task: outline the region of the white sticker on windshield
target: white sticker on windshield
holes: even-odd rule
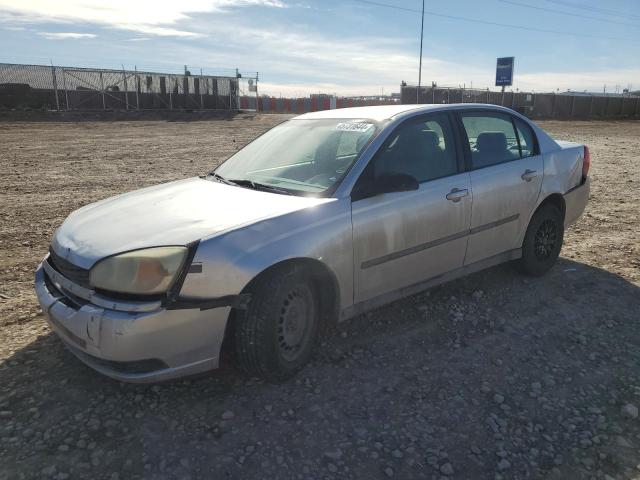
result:
[[[336,125],[335,129],[341,131],[365,132],[374,126],[370,123],[360,122],[344,122]]]

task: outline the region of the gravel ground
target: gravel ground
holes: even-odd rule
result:
[[[151,386],[128,385],[99,376],[72,357],[46,326],[32,291],[32,275],[56,226],[75,208],[110,195],[206,171],[256,134],[286,117],[264,115],[203,122],[0,123],[0,381],[0,480],[26,478],[158,479],[293,478],[566,478],[640,479],[640,230],[638,226],[640,122],[540,122],[556,138],[585,142],[592,151],[592,197],[585,216],[568,232],[560,263],[544,278],[524,278],[508,266],[497,267],[392,304],[340,325],[337,333],[324,341],[310,365],[294,379],[277,386],[242,375],[228,360],[221,369],[205,376]]]

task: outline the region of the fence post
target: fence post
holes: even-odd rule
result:
[[[603,118],[607,118],[608,113],[609,97],[610,96],[606,96],[605,106]]]
[[[636,99],[636,103],[634,111],[634,116],[638,116],[640,103],[640,97],[637,97]]]
[[[125,92],[125,106],[127,111],[129,108],[128,97],[128,93],[127,80],[126,73],[124,67],[124,65],[122,65],[123,79],[124,88]]]
[[[570,117],[573,117],[574,115],[574,108],[576,96],[574,95],[572,95],[571,107],[570,112]]]
[[[435,104],[435,89],[432,85],[432,104]]]
[[[589,109],[588,118],[591,118],[593,114],[593,107],[594,99],[594,95],[591,95],[590,100]]]
[[[450,88],[447,87],[447,104],[450,104]]]
[[[200,108],[203,109],[204,109],[203,99],[203,95],[202,91],[203,87],[203,76],[202,67],[201,70],[201,74],[199,80],[199,84],[200,104]]]
[[[486,103],[489,104],[490,102],[490,95],[489,88],[487,88],[487,98]]]
[[[134,80],[134,86],[136,94],[136,109],[139,110],[139,94],[140,84],[138,75],[137,70],[137,66],[134,66],[135,77]]]
[[[170,110],[174,109],[173,108],[173,104],[172,97],[173,87],[171,84],[171,82],[169,82],[169,94],[170,106]],[[171,79],[171,77],[167,76],[168,79]]]
[[[551,117],[554,118],[555,116],[556,97],[556,94],[554,91],[552,99],[552,108]]]
[[[255,83],[256,88],[255,91],[256,107],[256,111],[259,111],[257,110],[258,106],[258,86],[259,76],[259,72],[256,72]]]
[[[71,110],[70,109],[69,105],[68,92],[66,85],[66,81],[65,70],[63,66],[62,68],[63,84],[63,88],[65,92],[66,108],[67,111]]]
[[[51,67],[52,71],[53,83],[55,95],[56,105],[56,111],[60,111],[59,101],[58,94],[57,82],[55,68],[52,63]]]
[[[101,94],[102,98],[103,110],[106,110],[105,90],[104,84],[103,73],[104,72],[100,71],[99,75],[101,86]]]

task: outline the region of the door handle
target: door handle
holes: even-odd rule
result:
[[[538,175],[536,171],[527,169],[521,176],[522,180],[529,182]]]
[[[461,189],[455,188],[451,190],[451,192],[446,195],[446,199],[454,202],[458,202],[464,197],[468,196],[468,189]]]

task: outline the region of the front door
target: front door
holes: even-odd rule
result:
[[[470,178],[473,195],[473,202],[469,240],[465,262],[466,265],[521,247],[518,243],[522,233],[526,228],[541,189],[543,174],[543,159],[538,151],[533,131],[526,123],[515,117],[501,112],[472,111],[460,113],[460,117],[468,140],[471,166]]]
[[[452,127],[449,114],[438,113],[407,120],[392,133],[364,171],[352,193],[352,211],[354,262],[354,303],[359,303],[438,276],[463,265],[471,213],[472,195],[469,174],[464,172]],[[418,190],[379,194],[371,193],[371,186],[380,177],[391,173],[401,173],[411,175],[420,182]]]

